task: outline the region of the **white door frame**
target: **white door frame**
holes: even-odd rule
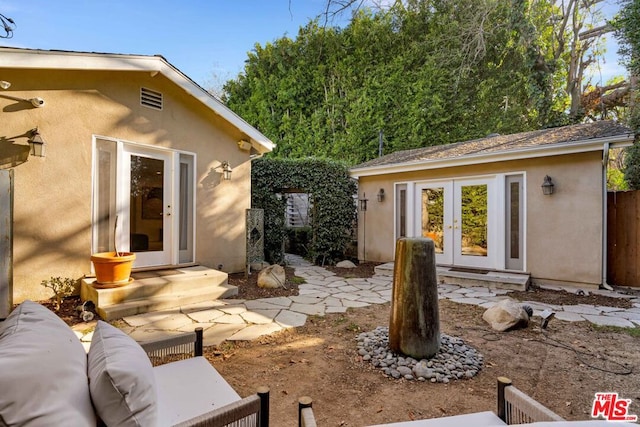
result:
[[[498,243],[503,240],[498,239],[500,216],[500,212],[496,203],[497,198],[496,193],[495,176],[482,178],[453,180],[453,190],[454,198],[453,205],[454,209],[453,216],[453,220],[454,224],[453,229],[453,264],[463,266],[489,268],[496,268],[496,260],[499,254]],[[487,256],[469,255],[463,254],[462,237],[462,186],[487,185]]]
[[[195,171],[196,153],[168,149],[102,136],[94,135],[93,139],[92,206],[92,251],[113,250],[113,227],[115,218],[118,217],[116,240],[118,251],[130,251],[130,184],[131,154],[145,157],[158,158],[164,161],[163,170],[164,179],[163,194],[162,251],[153,251],[137,252],[134,268],[143,267],[190,264],[195,260],[195,238],[196,234],[195,201],[196,176]],[[101,167],[98,161],[98,140],[111,155],[110,166],[105,169],[106,175],[98,181],[97,176]],[[187,171],[187,176],[180,177],[181,166]],[[104,193],[104,188],[111,189],[109,193]],[[180,202],[188,204],[181,209]],[[186,191],[181,199],[180,195],[181,191]]]
[[[443,189],[443,222],[442,239],[443,243],[442,247],[443,251],[439,253],[436,250],[436,264],[451,265],[454,263],[453,234],[453,180],[441,180],[439,181],[433,181],[416,183],[415,188],[415,222],[413,234],[418,237],[428,237],[423,235],[422,222],[422,195],[424,190],[431,189]]]
[[[442,265],[451,265],[492,269],[504,269],[504,257],[505,249],[503,244],[505,232],[504,219],[504,195],[498,190],[502,187],[498,184],[504,181],[504,175],[489,175],[483,176],[455,179],[437,180],[414,183],[413,209],[406,210],[413,215],[413,229],[410,236],[422,237],[422,190],[432,188],[444,188],[443,225],[443,253],[436,253],[436,263]],[[463,255],[462,250],[461,205],[461,187],[469,185],[487,185],[487,245],[488,251],[486,256]]]
[[[119,203],[120,209],[119,216],[122,220],[121,228],[122,232],[117,236],[121,247],[130,247],[131,226],[132,220],[129,215],[131,204],[131,157],[135,156],[163,161],[163,177],[162,236],[161,249],[136,252],[136,258],[133,267],[143,267],[173,264],[174,254],[173,224],[172,209],[174,205],[173,176],[175,157],[175,153],[170,151],[150,149],[144,146],[132,144],[124,144],[120,163],[122,170],[117,176],[117,185],[119,196]]]

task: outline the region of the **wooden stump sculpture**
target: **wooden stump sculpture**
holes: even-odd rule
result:
[[[397,240],[393,280],[393,284],[389,330],[389,346],[392,351],[413,357],[418,360],[432,357],[438,352],[440,345],[440,339],[437,283],[435,261],[435,249],[433,240],[426,238],[402,238]]]

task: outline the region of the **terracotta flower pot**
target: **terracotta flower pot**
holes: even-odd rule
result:
[[[105,287],[114,287],[126,285],[130,282],[130,276],[133,262],[136,257],[135,253],[127,252],[120,252],[118,257],[115,252],[103,252],[94,254],[91,257],[94,267],[96,276],[96,284]]]

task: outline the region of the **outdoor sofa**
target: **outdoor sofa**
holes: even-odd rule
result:
[[[511,379],[499,377],[497,381],[497,413],[489,411],[465,414],[454,416],[376,425],[371,427],[496,427],[508,425],[514,426],[539,427],[558,427],[562,426],[579,427],[609,427],[613,424],[617,427],[636,426],[636,424],[621,422],[612,423],[600,420],[576,421],[567,421],[512,385]],[[298,411],[298,427],[317,427],[311,398],[305,396],[299,400]]]
[[[139,344],[120,330],[102,321],[98,321],[88,353],[72,330],[53,312],[35,302],[25,301],[16,308],[0,326],[0,426],[94,426],[98,425],[137,426],[210,426],[233,425],[268,427],[269,391],[265,388],[259,389],[258,393],[242,399],[202,355],[202,329]]]

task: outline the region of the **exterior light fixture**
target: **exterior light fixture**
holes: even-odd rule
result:
[[[222,176],[223,180],[227,181],[231,180],[231,177],[232,169],[230,166],[229,162],[225,160],[221,164],[221,165],[217,167],[220,169]]]
[[[11,85],[11,83],[7,81],[1,80],[0,81],[0,88],[4,89],[4,90],[8,89]]]
[[[45,157],[45,142],[39,132],[37,127],[29,131],[28,141],[30,148],[30,154],[34,156],[41,157]]]
[[[39,97],[29,98],[22,98],[4,94],[0,94],[0,97],[13,100],[18,101],[29,103],[34,107],[37,108],[43,107],[45,104],[45,100]],[[0,82],[0,86],[4,89],[8,88],[10,85],[10,83],[5,81]],[[9,85],[6,88],[5,85]]]
[[[544,177],[544,181],[541,187],[544,195],[549,195],[553,194],[554,190],[554,183],[552,182],[552,178],[547,175]]]
[[[249,142],[245,140],[239,140],[237,143],[239,149],[243,151],[248,151],[252,148],[252,144]]]
[[[366,211],[367,209],[367,205],[368,199],[366,199],[366,195],[367,194],[363,193],[363,198],[359,199],[360,210],[362,211]]]
[[[378,202],[383,202],[385,198],[385,192],[383,188],[380,188],[378,193],[377,194],[377,198]]]

